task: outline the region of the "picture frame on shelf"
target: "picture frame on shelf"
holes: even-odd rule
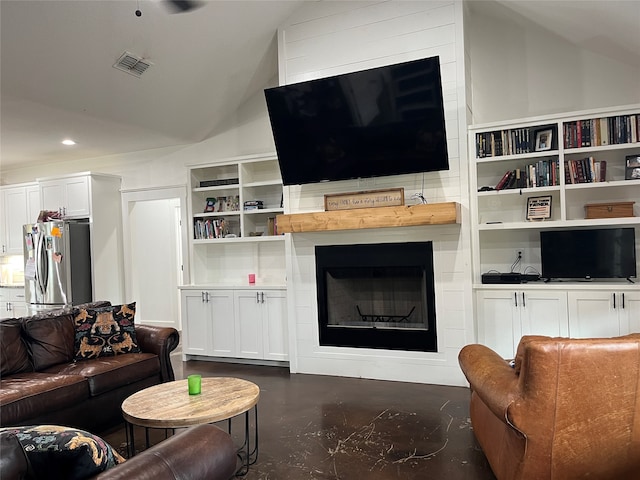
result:
[[[527,202],[527,208],[526,221],[538,221],[551,218],[552,195],[546,196],[528,197]]]
[[[640,152],[639,154],[629,155],[626,156],[625,169],[625,180],[640,180]]]
[[[544,129],[546,130],[541,130],[536,133],[535,147],[535,151],[542,151],[551,150],[552,146],[553,130],[551,129]]]

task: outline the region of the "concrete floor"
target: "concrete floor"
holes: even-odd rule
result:
[[[299,374],[290,374],[288,368],[258,366],[202,361],[181,362],[174,356],[174,366],[177,379],[196,372],[205,376],[234,376],[252,381],[260,387],[261,395],[258,407],[259,437],[259,457],[246,476],[247,480],[274,480],[278,479],[309,480],[331,479],[404,480],[422,479],[473,480],[496,480],[475,440],[468,416],[469,392],[467,388]],[[124,428],[103,435],[110,444],[118,446],[124,442]],[[233,425],[234,438],[241,430],[241,418],[236,418]],[[135,437],[141,440],[145,437],[140,433]]]

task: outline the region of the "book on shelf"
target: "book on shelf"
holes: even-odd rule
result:
[[[564,148],[578,148],[594,146],[601,146],[630,143],[637,143],[640,138],[640,114],[634,114],[613,116],[580,120],[566,122],[563,124]]]
[[[606,181],[606,170],[607,164],[606,160],[597,160],[591,156],[581,159],[566,160],[565,165],[565,184],[593,183]]]
[[[504,173],[504,174],[495,187],[495,190],[499,190],[503,189],[508,182],[511,175],[512,175],[512,171],[508,169],[508,171]]]
[[[194,219],[194,240],[223,238],[232,233],[239,231],[237,222],[223,218],[208,218],[204,219]]]

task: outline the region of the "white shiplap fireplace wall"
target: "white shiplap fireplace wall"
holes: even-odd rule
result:
[[[466,140],[466,107],[462,2],[401,1],[371,2],[310,2],[293,16],[279,32],[279,62],[281,85],[427,57],[440,56],[450,169],[443,172],[285,187],[285,213],[296,213],[323,210],[324,194],[396,187],[404,187],[407,204],[415,203],[410,195],[423,191],[429,202],[454,201],[462,204],[462,225],[374,229],[296,234],[287,234],[287,269],[290,364],[291,372],[335,375],[451,385],[466,385],[456,360],[460,347],[474,340],[472,312],[468,215]],[[314,246],[324,245],[425,241],[433,241],[438,345],[437,353],[330,347],[320,346],[318,335]]]

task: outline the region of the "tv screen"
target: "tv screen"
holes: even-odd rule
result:
[[[544,231],[540,233],[542,270],[542,279],[590,279],[627,278],[636,277],[635,232],[634,228],[612,228],[605,229],[568,230],[558,231]]]
[[[439,59],[434,57],[267,89],[265,96],[284,185],[304,184],[330,180],[341,180],[445,170],[449,169]]]

